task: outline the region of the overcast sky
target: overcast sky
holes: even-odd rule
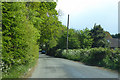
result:
[[[69,27],[74,29],[81,30],[85,29],[86,27],[90,29],[93,28],[94,24],[97,23],[95,24],[100,24],[103,28],[106,31],[110,32],[112,34],[118,33],[118,3],[120,0],[58,0],[56,9],[59,10],[59,9],[62,10],[62,14],[63,13],[61,17],[59,17],[59,20],[64,24],[62,25],[66,25],[67,23],[67,16],[69,13],[70,17],[70,25]]]

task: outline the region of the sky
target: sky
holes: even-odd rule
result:
[[[110,34],[114,34],[118,33],[118,3],[120,0],[58,0],[56,10],[61,11],[62,15],[62,16],[59,17],[59,19],[62,23],[62,24],[67,26],[67,18],[69,13],[70,17],[70,21],[69,28],[72,28],[78,30],[82,30],[86,28],[91,29],[92,29],[95,23],[98,25],[100,24],[102,28],[106,31],[110,32]]]

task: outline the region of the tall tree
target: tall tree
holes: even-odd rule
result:
[[[94,25],[93,29],[91,29],[91,37],[93,38],[93,42],[92,47],[107,47],[108,45],[108,43],[106,39],[105,40],[106,35],[105,32],[101,26],[102,25]]]
[[[93,40],[90,34],[91,33],[89,29],[87,28],[83,30],[78,31],[80,30],[77,31],[77,33],[80,43],[80,48],[84,49],[85,48],[91,48],[92,46]]]
[[[57,11],[55,10],[56,4],[55,2],[51,2],[47,3],[46,2],[42,3],[39,5],[43,7],[40,7],[40,13],[39,11],[40,15],[40,18],[43,20],[40,25],[41,29],[40,30],[41,34],[41,38],[38,40],[41,42],[40,44],[41,48],[42,48],[44,44],[47,51],[48,49],[54,47],[52,46],[56,46],[57,42],[56,44],[56,36],[59,36],[57,34],[60,26],[58,26],[62,24],[58,21],[58,19],[57,15],[58,15]]]
[[[27,13],[27,18],[35,25],[33,26],[39,30],[40,37],[41,36],[38,41],[40,48],[42,48],[46,49],[46,50],[55,46],[56,46],[57,42],[56,44],[56,40],[55,36],[57,36],[57,33],[59,25],[61,25],[61,24],[58,20],[58,16],[57,16],[58,14],[56,10],[55,11],[56,3],[57,2],[33,2],[35,3],[31,2],[27,2],[26,4],[27,10],[29,13]]]
[[[78,39],[78,35],[77,37],[76,33],[74,29],[69,29],[68,38],[68,48],[71,49],[76,49],[80,48],[80,43]],[[66,28],[68,27],[63,27],[63,31],[61,36],[58,41],[58,46],[57,44],[58,48],[62,49],[66,49],[67,33],[67,29]]]

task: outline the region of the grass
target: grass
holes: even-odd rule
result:
[[[24,76],[28,73],[29,69],[35,66],[37,61],[36,59],[35,61],[29,64],[21,65],[17,66],[13,66],[7,73],[8,74],[4,73],[2,74],[2,78],[24,78]]]

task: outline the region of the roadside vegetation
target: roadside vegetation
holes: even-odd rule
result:
[[[46,44],[47,46],[48,44],[53,46],[51,42],[55,40],[52,35],[57,33],[57,31],[58,27],[62,25],[61,24],[58,20],[57,16],[58,14],[56,10],[55,11],[56,3],[54,2],[48,2],[50,3],[44,2],[2,2],[2,77],[5,78],[19,78],[26,74],[29,69],[34,66],[39,56],[39,49],[42,48],[41,46]]]
[[[118,71],[120,66],[119,67],[120,61],[119,63],[120,55],[120,51],[117,47],[115,50],[113,50],[106,48],[100,48],[102,47],[98,48],[84,49],[69,49],[68,52],[66,50],[62,50],[60,49],[56,50],[55,58],[56,57],[58,57],[72,60],[77,61],[79,61],[87,65],[96,66],[104,67],[110,69],[112,69]]]
[[[68,48],[69,48],[67,52],[66,49],[66,36],[67,36],[66,32],[64,32],[58,42],[58,45],[55,45],[57,46],[51,49],[50,48],[50,52],[49,55],[57,57],[64,58],[72,60],[79,61],[87,65],[98,66],[103,67],[114,70],[119,71],[120,71],[119,69],[120,65],[120,49],[116,47],[117,48],[111,49],[110,46],[110,41],[109,43],[106,39],[106,36],[108,39],[108,37],[112,38],[109,33],[109,32],[104,31],[102,27],[99,25],[94,25],[93,29],[90,30],[86,28],[87,29],[81,30],[76,30],[71,29],[69,31],[69,38],[68,42],[69,44]],[[71,34],[71,30],[74,32],[72,33]],[[61,45],[62,43],[62,47]],[[78,44],[75,44],[76,43]]]
[[[86,28],[82,30],[69,29],[68,43],[69,43],[68,47],[69,49],[67,53],[66,51],[67,31],[67,27],[61,23],[58,19],[59,13],[55,10],[57,3],[55,2],[2,2],[2,64],[2,77],[5,78],[20,78],[26,74],[30,68],[32,68],[36,63],[39,57],[39,50],[45,50],[47,55],[58,57],[79,61],[89,65],[92,65],[105,67],[116,70],[119,67],[120,53],[119,49],[114,49],[116,50],[110,49],[109,43],[110,44],[106,39],[107,34],[106,33],[101,26],[102,25],[95,25],[94,24],[93,29],[89,30],[90,29]]]

